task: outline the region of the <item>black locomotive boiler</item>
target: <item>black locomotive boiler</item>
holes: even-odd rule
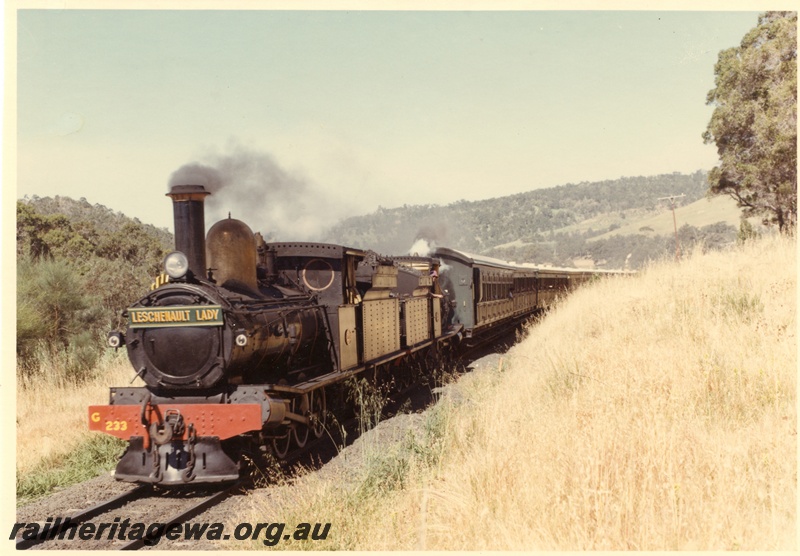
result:
[[[487,339],[545,309],[558,292],[567,291],[594,273],[513,265],[444,248],[430,257],[384,257],[368,251],[338,245],[315,243],[266,243],[243,222],[230,218],[216,222],[205,235],[204,201],[209,192],[199,185],[178,185],[168,194],[173,201],[176,250],[165,257],[165,278],[157,280],[150,292],[124,311],[127,329],[109,333],[109,346],[126,349],[134,371],[146,386],[111,388],[109,404],[89,407],[89,427],[129,442],[114,474],[118,480],[173,485],[232,481],[239,477],[241,445],[270,446],[276,456],[284,458],[292,446],[304,447],[310,437],[322,437],[328,423],[328,392],[348,378],[368,372],[392,376],[400,383],[410,381],[412,365],[460,344]]]

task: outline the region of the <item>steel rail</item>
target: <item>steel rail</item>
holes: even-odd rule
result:
[[[169,528],[169,526],[178,523],[182,523],[204,512],[205,510],[218,504],[224,500],[236,490],[242,486],[242,482],[237,482],[222,490],[211,495],[174,516],[170,520],[165,522],[164,527],[161,533]],[[152,539],[146,535],[142,538],[131,541],[118,548],[120,550],[137,550],[147,545]]]
[[[45,526],[40,533],[36,535],[36,538],[28,539],[17,539],[15,548],[18,550],[24,550],[36,545],[52,540],[56,540],[60,528],[63,532],[66,523],[75,524],[81,524],[97,516],[120,507],[147,494],[152,491],[152,485],[142,485],[101,503],[79,512],[69,517],[63,522],[55,527],[49,526]]]

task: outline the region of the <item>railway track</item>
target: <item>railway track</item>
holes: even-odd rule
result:
[[[185,522],[204,512],[206,510],[221,502],[243,485],[236,483],[197,502],[189,507],[178,513],[173,515],[169,520],[165,521],[165,529],[171,525]],[[121,550],[136,550],[147,545],[147,539],[145,538],[133,540],[118,548]]]
[[[107,512],[112,511],[125,505],[130,502],[139,498],[151,490],[150,486],[140,486],[72,515],[65,519],[72,523],[81,524]],[[41,533],[37,535],[38,538],[32,538],[28,539],[20,538],[16,539],[16,550],[24,550],[43,543],[47,542],[51,532],[55,535],[58,524],[53,524],[52,528],[45,525],[42,529]]]
[[[184,523],[223,501],[246,486],[241,481],[218,489],[206,488],[189,491],[160,491],[150,485],[140,486],[55,522],[45,524],[34,538],[17,538],[16,550],[25,550],[33,547],[76,550],[94,549],[117,550],[136,550],[161,541],[146,534],[151,524],[162,526],[161,533],[173,524]],[[121,525],[126,522],[145,524],[145,534],[133,535],[133,531],[124,531]],[[71,539],[69,530],[64,523],[76,524]],[[82,525],[85,533],[82,539],[79,533]],[[107,533],[99,524],[107,524]]]

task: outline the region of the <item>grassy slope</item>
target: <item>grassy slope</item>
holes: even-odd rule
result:
[[[47,378],[58,375],[53,371],[44,368],[31,380],[18,380],[17,397],[17,425],[16,462],[18,503],[49,493],[55,488],[69,485],[85,480],[113,467],[122,452],[123,443],[106,435],[88,431],[88,406],[108,403],[109,387],[129,384],[133,372],[124,353],[115,354],[109,350],[95,371],[95,378],[79,384]]]
[[[701,227],[722,221],[738,228],[741,216],[741,209],[738,208],[733,200],[726,196],[718,196],[708,199],[702,199],[676,209],[675,216],[679,227],[685,224]],[[653,214],[630,221],[617,219],[621,227],[617,229],[591,239],[601,239],[616,235],[647,233],[653,235],[668,235],[674,233],[674,222],[668,201],[664,201],[664,209],[657,214]],[[644,232],[639,230],[643,227],[650,227],[654,231]]]
[[[664,200],[662,209],[655,212],[642,209],[625,210],[625,219],[621,218],[619,212],[605,213],[570,226],[555,230],[556,233],[583,233],[591,229],[601,230],[615,224],[621,227],[612,231],[590,238],[589,241],[608,238],[612,236],[644,234],[649,236],[664,235],[671,236],[674,232],[673,216],[668,202]],[[709,199],[705,198],[675,209],[678,227],[686,224],[699,228],[719,222],[724,222],[738,228],[740,223],[741,211],[732,199],[726,196],[717,196]],[[521,247],[528,244],[520,240],[495,246],[496,248]],[[758,225],[759,218],[752,218],[751,223]],[[644,227],[651,230],[640,230]]]
[[[509,355],[501,369],[464,376],[426,416],[424,430],[390,446],[365,444],[364,463],[334,476],[314,474],[234,519],[333,523],[327,542],[278,545],[296,548],[400,549],[640,549],[655,550],[796,549],[797,407],[796,242],[773,237],[728,253],[695,254],[683,262],[658,264],[632,278],[613,278],[578,291],[536,326]]]

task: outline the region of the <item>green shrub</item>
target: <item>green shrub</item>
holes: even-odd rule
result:
[[[47,458],[29,473],[16,476],[16,492],[18,506],[50,493],[56,488],[69,486],[92,478],[115,467],[124,447],[124,441],[110,436],[96,434],[91,436],[87,440],[65,456]]]
[[[98,306],[96,297],[87,292],[84,281],[80,274],[64,260],[43,258],[37,261],[22,257],[17,266],[17,330],[17,353],[19,360],[19,369],[23,372],[32,372],[35,368],[57,369],[62,375],[57,378],[79,379],[85,376],[95,363],[103,347],[100,332],[103,327],[103,311]]]

